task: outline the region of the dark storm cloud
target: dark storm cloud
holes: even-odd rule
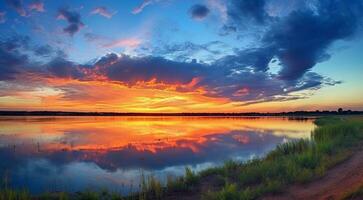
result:
[[[248,20],[252,20],[257,23],[260,24],[264,23],[269,17],[265,10],[265,6],[266,2],[265,0],[232,0],[228,3],[230,3],[229,7],[228,12],[229,17],[237,23],[243,23],[247,21]]]
[[[0,80],[7,80],[14,79],[16,74],[20,73],[20,69],[19,68],[21,67],[26,63],[27,57],[23,55],[9,52],[4,50],[3,48],[0,48]]]
[[[268,70],[268,66],[270,62],[274,55],[273,54],[269,48],[249,48],[251,49],[241,50],[236,52],[236,55],[226,56],[216,61],[216,64],[222,66],[240,68],[240,69],[244,69],[248,68],[255,71],[266,71]]]
[[[34,54],[38,56],[42,56],[46,57],[49,56],[54,53],[54,51],[52,47],[48,45],[42,45],[44,46],[39,46],[34,48]]]
[[[66,78],[81,79],[83,76],[83,74],[80,69],[78,65],[72,62],[60,57],[54,59],[45,65],[46,69],[50,72],[51,75],[62,78]]]
[[[27,16],[26,10],[24,9],[23,2],[22,0],[5,0],[8,5],[14,9],[15,9],[15,10],[19,15],[24,17]]]
[[[186,91],[191,91],[201,86],[207,90],[205,95],[215,97],[224,97],[237,101],[260,102],[276,100],[285,100],[301,98],[305,98],[307,96],[291,96],[290,93],[305,90],[315,90],[326,85],[330,85],[339,84],[339,82],[335,82],[317,74],[312,72],[307,73],[300,79],[293,81],[286,81],[282,80],[276,75],[272,75],[266,71],[267,63],[259,63],[260,59],[259,50],[245,52],[246,59],[235,60],[237,57],[226,57],[210,64],[198,63],[194,60],[190,62],[179,62],[170,60],[160,57],[131,57],[126,55],[118,56],[115,54],[109,54],[95,63],[93,69],[97,69],[95,73],[100,74],[104,74],[109,80],[122,82],[130,86],[134,85],[138,82],[155,80],[157,83],[176,84],[188,84],[196,77],[200,81]],[[185,88],[177,88],[178,91],[185,92]],[[281,96],[278,98],[273,98],[276,96]]]
[[[119,57],[117,54],[111,53],[109,54],[108,54],[100,58],[95,64],[96,67],[104,67],[102,68],[109,66],[118,61]]]
[[[226,53],[226,49],[228,48],[228,45],[220,41],[213,41],[207,43],[201,44],[197,44],[190,42],[177,43],[173,44],[158,45],[152,48],[151,52],[151,55],[159,55],[165,57],[167,57],[173,60],[180,61],[185,61],[193,59],[194,57],[198,57],[209,56],[208,59],[211,60],[215,60],[224,53]],[[222,50],[220,49],[224,49],[224,52]]]
[[[220,36],[225,36],[231,33],[233,33],[237,32],[237,27],[233,25],[223,25],[219,33]]]
[[[327,85],[334,85],[340,83],[312,72],[305,73],[302,77],[294,80],[283,80],[278,75],[269,73],[268,68],[268,63],[273,57],[273,50],[267,51],[260,48],[252,49],[236,52],[236,55],[224,57],[208,64],[204,63],[200,63],[195,60],[188,61],[177,61],[155,56],[133,57],[125,55],[109,54],[88,65],[81,65],[68,60],[66,56],[46,46],[32,46],[29,42],[29,38],[23,37],[16,38],[2,41],[0,47],[0,80],[7,80],[16,79],[18,75],[23,75],[29,73],[34,77],[39,76],[38,81],[42,77],[52,77],[76,79],[81,81],[92,80],[96,77],[105,77],[110,81],[117,82],[133,87],[139,82],[155,81],[157,83],[170,84],[174,84],[178,92],[191,92],[199,88],[204,88],[205,92],[202,95],[213,97],[220,97],[227,98],[234,101],[242,101],[248,104],[270,101],[283,101],[301,98],[306,98],[307,95],[295,96],[290,93],[307,90],[315,90]],[[65,93],[64,97],[76,97],[83,92],[78,88],[59,88]],[[30,59],[29,55],[43,57],[49,57],[49,61],[42,63],[36,63]],[[188,46],[192,49],[196,48],[200,50],[200,46],[188,45],[171,46],[169,50],[177,51]],[[24,54],[20,52],[30,52],[30,54]],[[36,66],[36,71],[31,67]],[[154,87],[161,89],[159,85]],[[182,85],[189,85],[187,88]],[[207,44],[205,48],[210,47]]]
[[[293,11],[285,17],[277,18],[272,22],[268,23],[268,28],[262,38],[260,47],[254,50],[249,49],[239,52],[234,56],[229,56],[229,62],[249,64],[255,69],[260,70],[268,70],[268,64],[273,58],[277,58],[282,68],[279,74],[281,79],[292,81],[300,78],[317,64],[330,58],[330,56],[327,51],[330,46],[337,40],[348,39],[353,36],[362,22],[362,17],[363,1],[359,0],[354,0],[347,3],[343,1],[332,0],[317,1],[315,6],[302,6],[302,8]],[[235,7],[231,12],[232,19],[236,21],[247,15],[261,23],[265,22],[266,17],[266,13],[263,8],[263,1],[239,1],[235,1]],[[249,11],[243,12],[233,12],[235,10],[241,10],[247,8],[254,8]]]
[[[195,19],[199,20],[203,19],[208,15],[210,11],[205,5],[200,4],[197,4],[193,5],[190,9],[190,11],[189,11],[192,18]]]
[[[25,49],[25,50],[29,49],[30,45],[30,38],[26,36],[14,35],[14,36],[7,38],[0,37],[0,43],[2,48],[8,51],[13,51],[21,49]]]
[[[26,37],[15,37],[8,40],[0,40],[0,81],[3,80],[8,80],[15,79],[15,76],[23,71],[26,66],[28,62],[28,56],[21,53],[21,51],[28,47],[28,38]]]
[[[63,29],[64,32],[67,33],[72,36],[80,30],[84,25],[82,21],[81,22],[81,17],[79,13],[75,11],[70,10],[67,8],[61,8],[63,9],[59,9],[57,18],[66,20],[68,22],[68,26]]]
[[[225,44],[219,41],[212,41],[201,45],[190,42],[186,42],[177,44],[165,45],[156,49],[157,53],[160,54],[169,54],[177,52],[190,52],[188,53],[194,52],[201,51],[201,50],[209,52],[214,54],[218,54],[221,52],[217,50],[214,50],[210,47],[212,47],[215,45],[221,45]]]
[[[63,77],[80,78],[81,74],[76,72],[82,67],[67,60],[66,59],[64,54],[60,51],[52,48],[48,45],[36,46],[32,45],[29,37],[18,36],[14,36],[10,38],[0,38],[0,80],[6,80],[21,79],[18,81],[25,81],[23,77],[28,75],[26,74],[31,74],[36,77],[52,76]],[[51,61],[46,64],[34,61],[33,58],[37,58],[50,57]]]
[[[104,72],[110,79],[124,82],[131,85],[139,81],[149,81],[155,78],[163,82],[172,84],[181,83],[188,83],[202,71],[204,67],[203,65],[195,63],[189,63],[172,61],[161,57],[142,57],[136,58],[124,55],[117,59],[117,61],[106,67]],[[109,59],[114,59],[114,56],[109,56]]]
[[[272,26],[271,30],[267,32],[263,40],[265,44],[274,48],[275,54],[279,59],[283,67],[280,73],[281,77],[288,80],[293,80],[301,77],[305,72],[309,70],[318,63],[323,61],[329,59],[329,55],[326,50],[336,41],[342,39],[347,39],[354,35],[358,27],[362,21],[362,17],[363,1],[359,0],[354,0],[347,3],[343,1],[333,0],[324,0],[319,2],[315,11],[307,10],[293,11],[287,18]]]

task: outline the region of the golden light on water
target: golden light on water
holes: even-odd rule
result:
[[[309,133],[313,128],[312,123],[303,123],[285,118],[275,118],[271,117],[259,118],[230,118],[208,117],[98,117],[56,117],[52,118],[42,117],[37,118],[10,120],[0,120],[0,132],[12,137],[15,141],[28,143],[36,141],[41,144],[43,150],[57,150],[61,149],[76,150],[105,150],[119,148],[126,148],[131,145],[141,151],[147,150],[153,152],[164,148],[179,147],[187,147],[197,152],[198,150],[194,144],[202,144],[206,142],[206,138],[213,140],[213,134],[229,134],[233,131],[250,132],[254,132],[261,135],[270,134],[277,136],[291,138],[303,138],[309,137]],[[243,143],[248,143],[248,138],[238,138]]]

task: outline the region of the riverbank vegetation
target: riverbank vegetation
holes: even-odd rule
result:
[[[281,144],[263,158],[258,158],[245,162],[228,161],[223,166],[212,168],[196,173],[186,167],[185,176],[176,178],[168,178],[165,185],[152,176],[142,178],[139,192],[129,195],[131,196],[125,197],[105,191],[97,192],[86,191],[73,194],[60,193],[54,194],[47,194],[31,198],[28,192],[24,191],[14,191],[7,188],[0,190],[0,200],[47,199],[115,199],[135,200],[158,199],[182,199],[187,196],[190,199],[223,200],[232,200],[255,199],[265,195],[280,193],[289,185],[297,183],[306,183],[323,176],[327,170],[346,159],[350,156],[363,140],[363,117],[324,117],[316,120],[315,123],[318,127],[313,131],[310,139],[303,139],[291,141]]]

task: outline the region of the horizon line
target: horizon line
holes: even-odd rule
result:
[[[363,114],[363,111],[355,110],[320,110],[310,111],[298,110],[294,111],[272,112],[110,112],[88,111],[50,111],[52,110],[44,111],[14,111],[0,110],[0,116],[272,116],[291,115],[295,116],[302,115],[339,115],[356,115]]]

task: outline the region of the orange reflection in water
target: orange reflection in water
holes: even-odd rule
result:
[[[266,133],[289,138],[306,138],[310,136],[310,132],[314,127],[310,120],[302,121],[290,120],[287,118],[267,117],[257,118],[232,118],[210,117],[24,117],[0,117],[0,135],[6,136],[7,140],[0,140],[0,146],[25,143],[38,144],[42,150],[47,152],[63,150],[90,150],[101,152],[110,150],[127,148],[131,146],[139,151],[145,151],[156,152],[161,149],[177,147],[188,148],[195,152],[199,151],[198,146],[199,146],[208,140],[219,139],[212,136],[215,134],[228,134],[233,131],[252,131],[263,136]],[[249,143],[249,137],[244,135],[234,138],[242,144]]]

